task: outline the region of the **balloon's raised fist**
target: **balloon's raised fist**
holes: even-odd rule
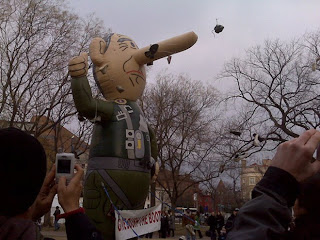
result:
[[[73,58],[69,61],[68,69],[69,71],[69,75],[72,77],[82,77],[87,75],[88,69],[88,54],[86,53],[81,53],[80,55]]]

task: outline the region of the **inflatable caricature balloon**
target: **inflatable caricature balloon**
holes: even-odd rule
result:
[[[75,104],[80,116],[90,119],[95,123],[91,142],[88,166],[84,187],[84,206],[86,213],[103,234],[105,239],[114,239],[114,217],[113,208],[101,185],[102,181],[107,189],[114,204],[120,209],[142,209],[148,192],[152,167],[154,169],[157,150],[155,136],[149,127],[137,102],[143,93],[146,83],[146,74],[144,64],[151,64],[156,60],[187,49],[197,41],[197,35],[192,32],[184,34],[141,49],[137,47],[136,43],[129,37],[115,33],[107,35],[104,39],[100,38],[93,39],[89,48],[90,57],[93,63],[93,72],[95,80],[106,100],[94,99],[86,76],[88,69],[87,53],[83,53],[69,61],[69,73],[72,78],[72,91]]]

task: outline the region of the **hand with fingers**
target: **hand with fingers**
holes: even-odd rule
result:
[[[73,177],[70,181],[68,185],[67,186],[66,178],[64,177],[60,177],[59,180],[57,192],[58,192],[58,200],[64,211],[65,213],[70,212],[79,208],[79,200],[81,195],[82,189],[82,179],[84,172],[80,165],[76,164],[75,168],[77,171]]]
[[[320,171],[320,161],[313,161],[313,155],[317,148],[320,142],[320,132],[314,129],[310,129],[299,136],[299,137],[283,143],[277,148],[277,151],[272,161],[271,165],[282,169],[286,171],[296,178],[296,180],[300,182],[309,177]]]
[[[70,60],[68,65],[69,75],[74,78],[82,77],[87,75],[88,71],[88,54],[84,52],[78,56],[74,57]]]
[[[57,192],[57,185],[56,185],[54,180],[55,176],[55,170],[56,168],[54,164],[52,168],[50,171],[47,175],[45,179],[38,195],[33,205],[32,206],[33,209],[32,218],[34,221],[38,219],[44,215],[45,213],[49,212],[51,207],[52,203],[54,197]]]

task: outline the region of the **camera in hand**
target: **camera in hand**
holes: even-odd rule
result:
[[[58,182],[59,178],[62,176],[66,177],[68,183],[68,181],[70,181],[74,174],[74,171],[75,157],[73,153],[60,153],[56,154],[56,182]]]

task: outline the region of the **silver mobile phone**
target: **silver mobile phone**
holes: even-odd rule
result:
[[[75,157],[73,153],[59,153],[57,154],[56,155],[56,182],[58,182],[60,177],[62,176],[66,177],[68,183],[70,181],[74,174]]]

